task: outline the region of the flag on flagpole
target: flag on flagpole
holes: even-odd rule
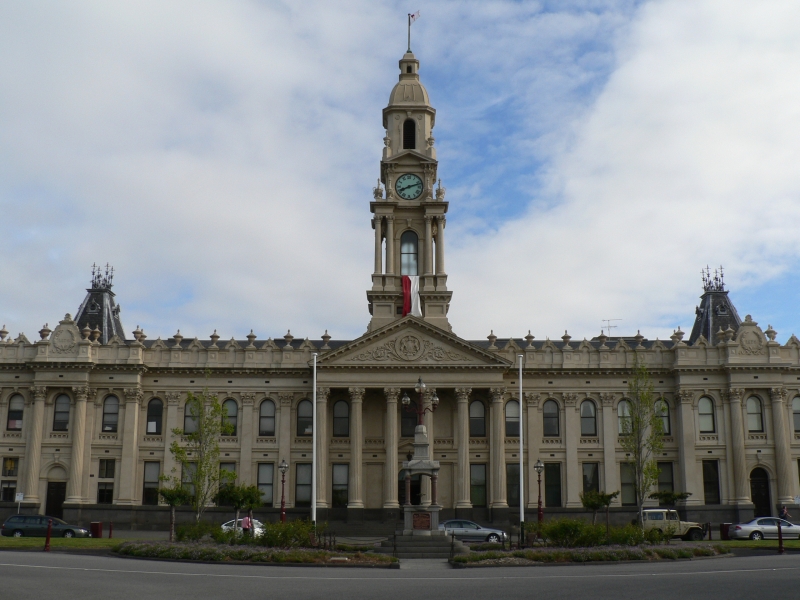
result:
[[[417,19],[420,17],[420,11],[415,12],[417,13],[409,14],[410,23],[412,23]]]

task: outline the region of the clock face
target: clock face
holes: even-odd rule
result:
[[[411,200],[418,198],[422,194],[423,188],[423,183],[420,177],[414,174],[404,174],[397,179],[395,186],[396,191],[399,196],[404,199]]]

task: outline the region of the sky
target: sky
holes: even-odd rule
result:
[[[290,329],[294,337],[351,339],[365,333],[369,318],[365,292],[371,285],[373,242],[369,208],[385,136],[381,118],[406,48],[406,14],[421,11],[412,28],[412,48],[437,115],[434,135],[449,206],[446,247],[452,331],[469,339],[516,336],[592,338],[607,319],[619,319],[612,334],[667,338],[677,326],[690,331],[701,290],[700,268],[723,265],[729,293],[740,314],[777,329],[781,343],[800,330],[800,111],[800,4],[793,0],[726,0],[392,1],[370,0],[284,2],[273,0],[86,2],[3,2],[0,14],[0,326],[34,340],[39,329],[76,312],[88,288],[92,263],[115,266],[114,290],[128,335],[138,324],[151,339],[175,334],[206,339],[213,332],[240,340],[252,329],[260,341],[282,336]]]

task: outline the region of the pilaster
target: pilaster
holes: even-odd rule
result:
[[[316,408],[317,414],[317,430],[316,434],[317,442],[317,467],[316,471],[317,481],[316,491],[317,495],[317,508],[328,508],[327,479],[327,475],[330,468],[328,455],[329,439],[327,431],[328,417],[328,402],[330,394],[330,388],[324,387],[318,387],[316,400],[317,404]]]
[[[604,492],[611,493],[620,489],[619,474],[619,469],[616,458],[616,447],[618,434],[617,423],[614,407],[615,395],[612,393],[600,393],[599,398],[602,405],[604,473]],[[619,497],[613,500],[612,504],[617,506],[621,504]]]
[[[733,459],[733,468],[735,496],[732,504],[747,504],[751,502],[745,452],[742,407],[742,399],[744,390],[740,388],[730,388],[725,395],[729,407],[731,427],[731,435],[730,440]]]
[[[136,485],[137,477],[139,436],[138,431],[139,410],[143,394],[141,388],[124,388],[125,406],[122,455],[120,462],[119,491],[117,503],[123,505],[138,504]]]
[[[506,387],[490,388],[491,404],[491,429],[490,450],[491,462],[490,466],[492,483],[491,496],[492,500],[491,504],[492,508],[508,509],[507,498],[505,460],[505,425],[503,412]]]
[[[47,390],[45,386],[33,386],[29,389],[33,397],[33,413],[28,430],[27,441],[27,448],[25,486],[25,502],[39,502],[39,476],[41,464],[41,451],[44,422],[44,407]]]
[[[563,393],[565,415],[564,424],[564,441],[566,452],[566,508],[582,507],[579,493],[582,491],[582,474],[580,465],[578,461],[578,447],[580,443],[580,422],[577,402],[578,396],[574,393]]]
[[[472,508],[470,493],[470,456],[469,449],[470,441],[469,418],[469,403],[471,388],[456,388],[455,393],[457,401],[457,430],[456,439],[458,446],[458,460],[456,478],[456,489],[457,493],[455,509],[467,509]]]
[[[363,477],[363,460],[362,456],[363,442],[363,406],[364,388],[356,387],[349,387],[351,416],[350,445],[349,493],[348,508],[364,508],[363,493],[364,486]]]
[[[786,407],[785,398],[786,394],[784,388],[773,388],[769,390],[771,397],[777,471],[778,504],[794,504],[795,477],[793,477],[789,441],[789,437],[786,426]]]
[[[75,398],[75,406],[73,418],[72,444],[69,475],[65,503],[79,503],[84,500],[81,494],[84,472],[83,468],[85,451],[84,443],[85,439],[86,423],[87,401],[90,390],[87,386],[77,386],[72,388]]]
[[[401,392],[400,388],[384,388],[384,394],[386,402],[385,427],[385,452],[384,481],[384,499],[383,506],[386,510],[399,508],[398,493],[398,474],[398,399]]]
[[[679,464],[683,486],[683,491],[691,494],[686,501],[686,505],[699,505],[703,503],[703,499],[701,489],[698,484],[695,425],[694,406],[695,393],[690,390],[680,390],[677,395],[677,406],[680,422],[680,445]]]

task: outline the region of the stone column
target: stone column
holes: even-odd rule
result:
[[[375,247],[374,274],[382,274],[382,232],[381,219],[379,216],[375,215],[373,222],[375,234]]]
[[[427,411],[423,417],[423,423],[426,428],[429,443],[430,459],[434,460],[435,439],[434,418],[433,412]],[[430,506],[432,495],[430,478],[423,476],[420,481],[421,499],[421,505]],[[432,408],[431,399],[436,392],[436,388],[429,387],[423,392],[422,401],[423,408]],[[419,398],[417,398],[416,402],[419,402]]]
[[[353,387],[349,388],[351,416],[350,446],[349,495],[348,508],[364,508],[363,495],[364,484],[363,479],[363,461],[362,457],[363,443],[363,423],[362,416],[364,388]]]
[[[446,273],[445,268],[444,236],[444,231],[446,220],[444,216],[442,216],[437,218],[436,258],[436,275],[442,275]]]
[[[178,419],[180,399],[180,394],[176,392],[167,392],[164,394],[166,411],[165,420],[162,424],[162,433],[164,440],[164,455],[163,474],[169,477],[176,477],[180,479],[181,475],[176,466],[175,460],[169,449],[176,436],[172,432],[173,429],[184,426]]]
[[[469,400],[472,388],[456,388],[455,392],[457,400],[457,422],[456,441],[458,445],[458,460],[456,477],[457,487],[456,509],[467,509],[472,508],[470,493],[470,458],[469,447],[470,441],[469,418]]]
[[[293,485],[295,473],[295,470],[291,454],[292,440],[292,405],[294,398],[293,393],[282,393],[278,395],[280,409],[279,410],[279,432],[278,439],[279,455],[275,467],[278,478],[277,480],[280,484],[280,474],[278,470],[278,466],[283,459],[290,466],[286,474],[285,495],[287,508],[292,507],[294,500],[294,489]],[[278,487],[276,497],[279,507],[280,499],[280,487]]]
[[[87,398],[89,393],[89,388],[84,386],[77,386],[72,388],[75,398],[75,406],[72,430],[72,444],[69,475],[65,503],[78,503],[82,501],[81,492],[82,488],[86,425]]]
[[[239,426],[240,450],[240,461],[238,474],[238,479],[241,484],[250,485],[255,483],[252,471],[253,455],[252,451],[254,430],[258,423],[258,416],[254,414],[256,393],[241,393],[241,417]]]
[[[317,485],[316,489],[317,495],[317,508],[328,508],[327,495],[327,477],[330,467],[328,456],[329,438],[327,433],[328,415],[328,403],[330,392],[330,388],[324,387],[317,387],[317,431],[316,435],[317,441]]]
[[[702,490],[698,485],[696,448],[695,439],[694,392],[687,390],[680,390],[677,396],[677,407],[679,411],[680,435],[680,468],[684,491],[692,495],[684,502],[688,505],[703,505]]]
[[[384,499],[383,508],[388,509],[399,509],[398,494],[398,401],[401,390],[397,388],[383,388],[386,401],[385,434]]]
[[[94,426],[96,419],[96,411],[92,409],[99,399],[97,389],[93,388],[88,388],[87,406],[85,427],[86,437],[88,437],[88,441],[84,440],[83,463],[85,472],[90,472],[86,465],[91,466],[91,455],[93,432],[95,431]],[[82,499],[91,503],[92,493],[94,489],[90,493],[90,477],[83,475],[80,490],[80,494]],[[89,399],[93,401],[92,404],[88,404]]]
[[[599,395],[602,405],[603,436],[604,476],[604,492],[609,493],[620,490],[619,473],[619,468],[616,459],[616,448],[618,436],[618,425],[615,417],[614,402],[615,396],[611,393],[602,393]],[[618,495],[612,503],[617,506],[621,505],[621,501]]]
[[[580,422],[577,403],[577,394],[566,392],[563,396],[565,408],[564,431],[564,442],[566,454],[566,507],[582,507],[579,494],[582,490],[582,476],[581,467],[578,461],[578,447],[580,443]]]
[[[41,463],[41,452],[44,421],[44,414],[46,391],[46,386],[33,386],[29,389],[33,397],[33,413],[29,426],[26,447],[27,452],[26,461],[25,490],[25,502],[38,502],[39,474]]]
[[[490,389],[491,401],[491,411],[490,466],[492,487],[491,492],[491,507],[503,509],[508,508],[507,500],[505,459],[504,400],[506,389],[503,387]]]
[[[731,444],[733,459],[733,467],[735,496],[733,500],[733,504],[747,504],[751,503],[749,484],[746,461],[742,412],[742,399],[744,390],[739,388],[731,388],[726,394],[730,409],[731,433]]]
[[[137,478],[139,436],[138,425],[139,409],[143,394],[139,387],[127,388],[123,390],[125,398],[125,412],[124,416],[122,456],[120,462],[119,491],[117,503],[123,505],[138,504],[136,484]]]
[[[524,393],[525,402],[527,410],[526,432],[525,430],[527,448],[528,448],[525,467],[527,471],[526,475],[527,489],[526,509],[537,508],[538,494],[537,475],[534,468],[535,463],[540,457],[539,453],[542,436],[542,417],[540,409],[541,394],[535,393]]]
[[[394,217],[390,215],[386,217],[387,227],[386,240],[386,258],[385,273],[393,275],[395,272],[395,253],[394,230]]]
[[[785,392],[784,388],[772,388],[770,391],[772,403],[773,426],[775,441],[775,449],[777,468],[777,488],[778,496],[777,503],[782,504],[790,504],[794,503],[793,497],[794,481],[789,442],[786,426],[786,415]]]
[[[432,221],[433,217],[429,215],[425,215],[425,228],[424,251],[424,275],[432,275]]]

